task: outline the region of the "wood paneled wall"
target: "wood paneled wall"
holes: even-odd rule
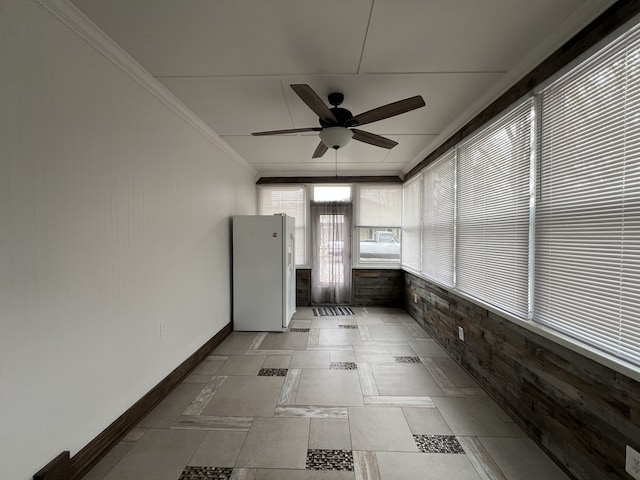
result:
[[[626,444],[640,448],[640,383],[515,324],[417,276],[404,272],[404,307],[493,398],[555,461],[578,480],[630,479],[624,471]],[[464,327],[465,341],[457,340],[458,325]],[[414,302],[414,293],[418,294],[418,303]]]
[[[296,269],[296,306],[309,306],[311,303],[311,269]]]
[[[372,306],[401,307],[403,304],[403,271],[398,269],[352,269],[352,290],[353,306]]]

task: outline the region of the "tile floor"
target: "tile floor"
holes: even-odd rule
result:
[[[564,480],[568,478],[407,314],[400,310],[376,308],[353,308],[353,316],[314,317],[311,308],[299,308],[287,333],[234,332],[86,476],[84,480],[202,480],[206,479],[259,480],[315,479],[320,480],[427,480],[431,479],[482,480]]]

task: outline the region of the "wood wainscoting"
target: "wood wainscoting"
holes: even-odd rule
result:
[[[403,271],[399,269],[352,269],[352,306],[366,306],[402,307],[404,302],[403,297],[403,288],[404,284]]]
[[[404,292],[405,308],[425,329],[487,392],[567,473],[580,480],[624,479],[630,478],[625,472],[625,446],[629,445],[638,447],[640,439],[640,383],[599,363],[528,330],[420,277],[404,271],[405,283]],[[458,340],[458,325],[464,328],[464,341]]]

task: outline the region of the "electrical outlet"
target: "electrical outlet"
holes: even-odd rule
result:
[[[458,326],[458,336],[460,340],[464,342],[464,331],[462,326]]]
[[[635,480],[640,480],[640,453],[628,445],[626,447],[626,461],[625,468],[626,472],[630,474]]]
[[[166,335],[167,327],[166,323],[162,322],[160,324],[160,337],[164,337]]]
[[[414,303],[417,303],[418,301],[418,297],[417,293],[414,293],[413,295],[413,299]]]

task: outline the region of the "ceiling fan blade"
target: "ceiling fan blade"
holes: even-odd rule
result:
[[[294,91],[309,108],[322,120],[333,123],[337,123],[337,120],[335,116],[324,102],[308,84],[292,84],[291,87]]]
[[[319,158],[323,156],[329,148],[321,141],[318,145],[314,152],[312,156],[312,158]]]
[[[376,134],[356,129],[351,129],[354,133],[353,139],[376,146],[388,149],[395,147],[399,143],[394,141]]]
[[[402,114],[421,107],[425,106],[425,102],[421,96],[416,96],[388,104],[368,111],[355,116],[345,122],[347,126],[359,126]]]
[[[311,127],[307,128],[291,129],[269,131],[255,132],[250,135],[257,136],[276,135],[292,133],[307,132],[316,131],[320,131],[323,129],[320,127]]]

